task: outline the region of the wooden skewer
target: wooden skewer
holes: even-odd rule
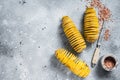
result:
[[[101,35],[103,28],[104,22],[103,20],[102,26],[100,30],[99,36],[97,42],[96,47],[94,51],[94,53],[92,59],[92,67],[94,67],[97,63],[99,58],[100,48],[100,44],[101,46],[100,41]]]

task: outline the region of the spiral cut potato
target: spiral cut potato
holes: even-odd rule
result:
[[[79,53],[83,51],[82,50],[86,48],[86,44],[81,34],[78,29],[77,29],[75,25],[71,19],[71,18],[67,16],[63,16],[62,21],[62,26],[66,36],[68,39],[72,47],[75,51]]]
[[[59,49],[55,51],[55,55],[59,61],[67,67],[75,74],[80,77],[84,78],[87,77],[90,72],[90,69],[86,63],[81,60],[71,53],[64,49]]]
[[[91,43],[96,41],[98,39],[99,33],[99,24],[98,19],[96,15],[96,10],[95,12],[94,8],[87,8],[85,12],[84,21],[84,34],[86,41],[91,42]]]

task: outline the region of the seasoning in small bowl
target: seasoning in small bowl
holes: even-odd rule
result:
[[[101,62],[103,69],[107,71],[111,71],[115,69],[117,67],[118,61],[116,57],[117,56],[115,56],[111,54],[106,54],[108,55],[104,55],[102,58]]]

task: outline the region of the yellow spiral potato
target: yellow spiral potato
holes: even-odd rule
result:
[[[97,17],[96,12],[94,8],[87,8],[85,12],[84,21],[84,36],[86,40],[86,41],[91,42],[91,43],[96,41],[98,39],[99,33],[99,22]]]
[[[71,18],[67,16],[63,16],[62,21],[62,25],[64,32],[70,43],[72,47],[75,51],[79,53],[83,51],[83,49],[87,48],[86,47],[86,44],[81,34],[78,29],[77,29],[75,25],[71,19]]]
[[[55,51],[55,55],[58,60],[67,67],[75,74],[80,77],[84,78],[87,77],[90,72],[90,69],[86,63],[78,58],[76,56],[64,49],[59,49]]]

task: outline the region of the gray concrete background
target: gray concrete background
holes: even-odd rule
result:
[[[26,0],[23,4],[23,0],[0,0],[0,80],[120,80],[120,65],[118,65],[117,69],[114,71],[109,73],[104,71],[101,67],[99,61],[95,68],[91,68],[91,72],[89,76],[85,79],[79,78],[71,73],[68,69],[59,63],[54,56],[54,51],[59,48],[62,48],[71,49],[61,28],[61,20],[62,16],[67,15],[71,17],[80,31],[82,32],[82,27],[83,14],[85,10],[87,3],[83,0]],[[103,33],[102,36],[102,41],[101,52],[100,56],[103,56],[104,54],[111,53],[118,57],[119,61],[120,59],[120,33],[120,12],[120,0],[102,0],[103,3],[111,10],[113,22],[110,21],[105,23],[104,27],[104,31],[106,28],[110,29],[110,33],[111,35],[108,42],[103,39]],[[89,44],[88,46],[78,57],[83,59],[90,67],[90,64],[93,53],[95,46],[96,43],[92,44]]]

